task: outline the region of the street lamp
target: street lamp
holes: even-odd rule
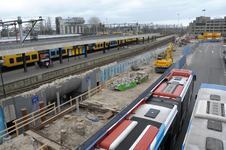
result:
[[[179,13],[178,15],[178,27],[179,25]]]
[[[0,60],[0,71],[2,83],[4,96],[6,98],[5,92],[3,79],[2,72],[1,68],[5,62],[4,60]]]

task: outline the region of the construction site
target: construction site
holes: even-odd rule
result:
[[[7,138],[3,138],[3,142],[0,146],[0,150],[31,150],[36,149],[40,150],[55,149],[74,149],[87,139],[97,131],[128,105],[161,76],[161,74],[155,72],[155,65],[156,55],[145,59],[141,59],[139,63],[133,64],[133,63],[122,72],[116,76],[110,78],[94,88],[89,87],[87,92],[75,97],[70,97],[70,99],[61,105],[56,106],[55,103],[45,106],[41,100],[39,103],[40,109],[29,114],[26,113],[26,110],[22,110],[23,117],[14,121],[15,126],[7,129],[10,136]],[[175,63],[181,56],[185,44],[181,44],[181,39],[188,39],[184,36],[175,40],[172,47],[172,51],[173,63]],[[33,94],[42,93],[43,89],[41,88],[50,86],[50,84],[22,94],[24,97],[28,97]],[[52,82],[51,85],[56,86],[60,86],[65,82],[69,81],[73,77],[71,76],[60,80]],[[170,43],[154,50],[160,52],[165,52]],[[101,69],[107,68],[121,62],[116,62],[105,66],[99,67]],[[187,46],[192,46],[198,41],[193,39],[192,42],[186,43]],[[85,76],[94,70],[91,70],[78,76]],[[191,53],[187,58],[186,63],[188,63],[191,59]],[[131,86],[122,87],[123,84]],[[135,85],[131,84],[136,81]]]

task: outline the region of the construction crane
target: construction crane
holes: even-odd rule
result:
[[[157,55],[157,60],[155,60],[155,69],[156,73],[161,73],[165,72],[168,68],[170,68],[173,63],[172,52],[173,46],[172,42],[168,47],[164,54],[161,54]]]

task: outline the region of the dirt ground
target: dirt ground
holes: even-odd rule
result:
[[[68,114],[66,119],[62,117],[51,123],[39,131],[42,134],[53,140],[62,144],[70,149],[73,149],[93,134],[105,124],[110,120],[108,119],[100,119],[100,116],[103,116],[103,113],[97,112],[89,112],[89,115],[84,109],[80,109],[78,116],[76,110]],[[139,84],[135,87],[124,91],[120,91],[109,89],[104,89],[99,93],[85,101],[95,103],[98,105],[102,105],[102,106],[118,110],[122,110],[124,107],[130,103],[139,95],[161,76],[161,74],[156,74],[154,68],[154,59],[152,59],[149,65],[144,66],[140,67],[146,72],[149,73],[149,79],[143,83]],[[18,137],[4,143],[0,146],[0,150],[30,150],[37,149],[38,145],[31,137],[22,135]],[[183,47],[184,46],[180,47],[174,44],[173,57],[175,63],[178,60],[182,53]],[[187,57],[187,64],[191,60],[192,54]],[[133,71],[128,72],[130,73],[125,72],[122,76],[125,77]],[[189,47],[195,44],[188,44]]]

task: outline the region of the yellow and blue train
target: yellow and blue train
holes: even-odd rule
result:
[[[0,60],[1,59],[5,61],[5,63],[3,63],[4,68],[17,66],[23,64],[23,59],[22,54],[16,54],[14,55],[0,56]],[[85,54],[85,46],[81,45],[77,45],[79,46],[73,46],[63,47],[62,50],[62,56],[69,56],[67,57],[77,56]],[[33,52],[25,53],[26,61],[27,65],[28,63],[39,62],[40,58],[40,54],[44,53],[42,52],[44,51],[35,51],[37,52]],[[136,41],[136,38],[132,38],[134,39],[130,39],[115,41],[111,41],[105,42],[105,48],[108,49],[108,48],[117,46],[121,44],[132,42]],[[90,53],[95,51],[102,50],[104,47],[104,42],[98,42],[100,43],[88,44],[87,48],[87,52]],[[45,51],[45,53],[47,53],[51,59],[58,58],[59,56],[59,48],[54,48],[56,49],[50,49]]]
[[[103,32],[105,33],[101,32],[97,32],[96,36],[97,34],[98,36],[103,35],[120,35],[121,34],[122,36],[123,32]],[[126,31],[128,32],[124,32],[127,33],[136,34],[137,32],[135,31]],[[138,33],[138,34],[142,34],[143,32],[142,31],[138,31]]]

